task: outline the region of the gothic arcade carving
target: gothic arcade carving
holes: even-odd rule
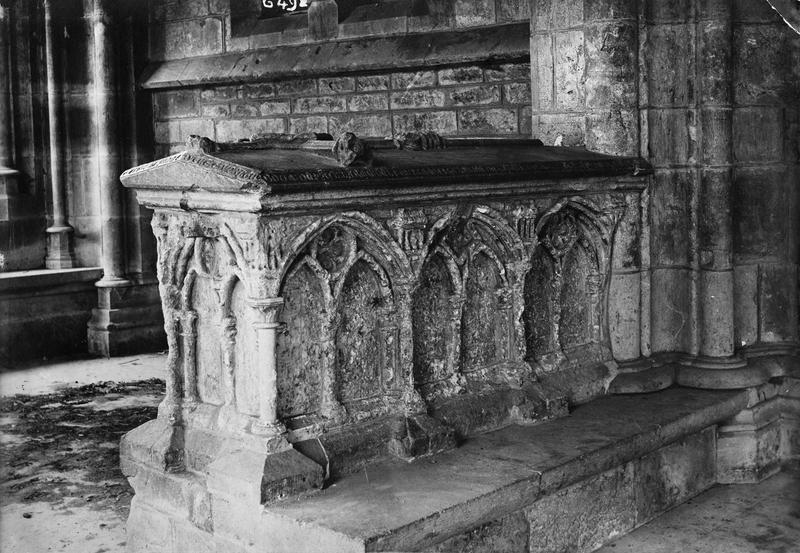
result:
[[[259,297],[282,297],[283,309],[272,316],[279,326],[275,351],[276,417],[291,428],[336,426],[389,413],[410,412],[422,405],[498,386],[516,387],[535,380],[540,371],[556,370],[565,354],[598,362],[608,353],[605,308],[610,246],[622,204],[607,195],[595,198],[540,199],[526,204],[460,205],[345,213],[333,216],[268,219],[254,215],[224,216],[160,211],[154,219],[160,254],[159,272],[170,340],[182,354],[182,368],[171,356],[172,385],[189,404],[232,405],[243,420],[256,420],[262,414],[264,361],[258,356]]]

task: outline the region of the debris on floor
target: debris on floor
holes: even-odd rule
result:
[[[18,395],[0,398],[0,551],[21,553],[53,550],[86,553],[115,553],[124,549],[124,525],[133,491],[119,469],[119,439],[126,432],[155,417],[164,391],[164,381],[151,379],[126,383],[102,382],[37,396]]]

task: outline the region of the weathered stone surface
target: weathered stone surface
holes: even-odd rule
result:
[[[610,23],[588,24],[585,35],[586,72],[591,73],[602,72],[607,75],[612,74],[618,77],[632,78],[635,73],[638,42],[636,25],[631,22],[617,21]]]
[[[508,109],[487,109],[484,110],[472,109],[459,111],[459,127],[462,132],[469,133],[512,134],[517,133],[518,129],[518,121],[516,112]]]
[[[753,107],[749,108],[735,109],[733,116],[733,149],[736,162],[744,163],[757,163],[775,161],[782,161],[783,155],[784,133],[783,135],[782,109],[773,107]]]
[[[223,49],[223,35],[222,20],[214,16],[202,19],[192,19],[170,22],[154,27],[151,37],[151,50],[161,59],[176,59],[194,56],[203,56],[221,53]]]
[[[664,166],[682,164],[696,155],[697,145],[697,125],[696,114],[694,110],[652,109],[648,111],[648,125],[651,130],[649,141],[650,158],[656,166]]]
[[[351,96],[348,101],[348,106],[350,111],[384,111],[388,109],[389,105],[388,96],[385,94],[376,93],[374,94],[363,94]]]
[[[325,116],[311,116],[307,117],[291,117],[289,120],[289,132],[292,134],[303,134],[311,132],[319,133],[324,132],[328,132],[328,118]]]
[[[526,185],[536,165],[525,166],[505,184],[515,199],[477,200],[493,190],[476,180],[473,199],[453,200],[434,179],[424,193],[444,194],[436,202],[412,200],[400,208],[374,185],[391,186],[412,155],[436,161],[434,168],[413,164],[413,178],[424,178],[423,170],[440,180],[452,157],[461,183],[464,146],[471,159],[496,156],[497,147],[477,141],[426,151],[399,150],[374,140],[374,167],[333,168],[327,153],[314,158],[299,137],[264,137],[235,145],[195,139],[185,153],[125,173],[139,189],[141,199],[157,208],[153,225],[160,245],[159,276],[172,354],[167,367],[169,396],[158,420],[165,430],[150,440],[171,446],[164,436],[181,436],[184,465],[204,478],[211,498],[194,494],[179,507],[197,515],[198,524],[237,541],[258,541],[261,530],[236,521],[237,508],[252,513],[258,506],[319,487],[324,477],[340,479],[392,457],[411,458],[434,454],[477,432],[564,415],[567,400],[584,401],[600,394],[609,375],[604,309],[614,232],[626,204],[643,186],[643,177],[627,178],[619,191],[605,179],[591,179],[565,193],[528,196]],[[556,321],[538,320],[539,330],[551,338],[546,352],[527,352],[523,324],[535,308],[539,285],[554,292],[547,300]],[[517,162],[555,154],[560,171],[573,153],[514,142]],[[536,243],[559,269],[541,274],[524,287]],[[309,178],[352,189],[319,205],[318,192],[306,194]],[[153,464],[145,446],[130,450],[131,464]],[[359,196],[360,207],[331,213],[331,206]],[[604,167],[627,161],[585,153]],[[263,207],[280,196],[285,213],[277,214]],[[297,170],[296,159],[314,160],[304,176]],[[276,141],[302,147],[298,151],[269,148]],[[630,231],[639,232],[638,211],[631,211]],[[527,356],[546,377],[541,386]],[[510,170],[504,150],[497,170]],[[165,188],[150,189],[153,174]],[[285,189],[287,176],[301,180]],[[484,540],[506,539],[489,532]],[[265,188],[274,176],[276,188]],[[320,139],[307,141],[318,149]]]
[[[369,76],[356,76],[356,82],[358,91],[365,91],[388,90],[390,86],[390,75],[371,75]]]
[[[760,340],[766,342],[794,342],[798,340],[798,305],[797,288],[793,283],[797,282],[798,274],[798,269],[796,265],[787,265],[767,264],[760,267],[760,318],[759,322],[760,334]]]
[[[440,85],[448,85],[483,82],[483,71],[480,67],[474,66],[466,66],[464,67],[444,69],[438,71],[438,81]]]
[[[445,96],[443,91],[439,90],[426,90],[422,91],[410,91],[391,94],[391,107],[394,109],[407,109],[441,107],[445,105]]]
[[[409,132],[431,131],[446,135],[455,134],[457,130],[456,115],[455,111],[430,111],[426,112],[411,112],[392,116],[393,131],[397,136]]]
[[[287,326],[279,337],[277,348],[278,364],[286,369],[278,374],[278,412],[284,417],[315,413],[321,407],[322,381],[322,372],[329,364],[324,357],[327,353],[321,340],[326,322],[322,315],[325,311],[326,306],[320,283],[308,267],[304,266],[294,273],[294,278],[286,284],[282,293],[284,299],[283,316]]]
[[[332,77],[330,78],[320,78],[318,84],[320,94],[333,93],[351,92],[355,90],[355,77]]]
[[[433,547],[423,550],[423,553],[449,553],[457,551],[467,553],[482,553],[492,551],[512,553],[528,553],[529,522],[522,512],[518,512],[501,519],[488,523],[468,532],[449,539]]]
[[[549,145],[556,144],[571,147],[576,147],[585,146],[586,124],[585,116],[579,115],[562,116],[558,115],[539,115],[533,114],[533,125],[534,135],[541,139],[545,144]]]
[[[654,266],[675,266],[684,267],[688,266],[691,254],[689,247],[689,237],[690,229],[686,222],[690,216],[694,183],[693,174],[689,171],[675,171],[656,172],[653,183],[652,196],[651,260]]]
[[[267,101],[260,104],[259,108],[261,115],[267,116],[271,116],[279,114],[288,114],[291,109],[289,101]]]
[[[584,33],[580,31],[567,31],[554,34],[554,56],[553,60],[554,66],[555,105],[559,110],[568,111],[577,111],[584,107],[585,94],[584,88],[581,84],[584,77],[585,67]]]
[[[653,269],[651,278],[652,286],[651,294],[652,312],[659,314],[652,322],[652,348],[654,352],[688,351],[690,344],[690,338],[693,331],[689,271],[685,269]]]
[[[415,72],[396,73],[391,76],[391,85],[393,89],[406,89],[432,86],[436,84],[436,73],[433,71],[419,71]]]
[[[729,296],[734,287],[734,274],[732,270],[717,271],[710,270],[701,272],[698,286],[701,292],[700,308],[701,312],[699,323],[700,329],[700,338],[699,351],[702,355],[723,358],[733,355],[734,347],[734,305]]]
[[[282,118],[262,118],[260,119],[244,119],[236,120],[232,119],[217,121],[215,125],[216,131],[216,137],[218,141],[237,140],[242,137],[250,137],[254,135],[265,133],[281,133],[286,131],[286,121]]]
[[[454,13],[456,26],[461,27],[466,27],[491,24],[495,22],[495,2],[491,0],[455,0]]]
[[[611,348],[615,359],[622,361],[636,359],[641,355],[640,303],[641,299],[641,275],[637,272],[624,274],[619,274],[612,276],[610,285],[611,289],[609,293],[609,317],[610,333],[612,337]]]
[[[609,154],[629,156],[638,154],[640,146],[638,142],[639,131],[638,126],[638,115],[635,111],[619,109],[605,110],[601,113],[589,113],[586,118],[586,147],[594,151],[601,151]]]
[[[678,442],[666,446],[636,461],[634,470],[636,475],[635,491],[636,505],[636,525],[641,524],[680,504],[710,487],[716,483],[716,428],[712,427]]]
[[[497,86],[487,86],[470,86],[458,87],[447,91],[447,103],[454,105],[480,105],[498,103],[500,102],[500,88]],[[513,97],[508,99],[509,103],[523,103],[519,101],[515,102]],[[515,88],[512,95],[518,92]]]
[[[785,25],[739,25],[734,28],[734,42],[736,49],[734,60],[734,100],[737,105],[792,105],[792,99],[797,97],[800,86],[800,71],[797,63],[800,58],[800,46],[793,31]],[[768,17],[774,22],[774,12]],[[786,66],[787,71],[779,70]]]
[[[757,482],[773,474],[779,470],[781,435],[779,421],[773,421],[763,426],[755,425],[737,425],[732,427],[720,426],[717,442],[717,478],[720,483],[730,483]]]
[[[591,552],[612,537],[630,531],[636,524],[634,469],[632,463],[592,477],[585,481],[543,498],[524,511],[530,525],[529,551],[541,553]],[[566,512],[571,514],[565,517]]]
[[[351,132],[360,136],[369,137],[386,137],[392,135],[392,121],[389,115],[343,115],[330,116],[328,119],[328,129],[331,134],[336,136],[344,132]]]
[[[791,174],[786,168],[778,166],[771,167],[747,167],[737,168],[734,177],[732,193],[732,207],[734,252],[738,262],[782,259],[787,250],[786,245],[787,234],[784,232],[785,224],[791,220],[787,192],[782,185]]]

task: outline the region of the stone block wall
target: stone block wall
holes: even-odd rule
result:
[[[452,64],[442,67],[413,67],[398,57],[395,70],[359,72],[359,61],[353,61],[351,71],[334,75],[321,74],[294,78],[267,79],[246,85],[233,81],[208,87],[182,87],[153,92],[157,157],[177,150],[189,134],[200,134],[221,142],[234,141],[258,133],[353,132],[362,137],[388,137],[410,131],[435,131],[446,136],[467,135],[531,136],[529,63],[523,60]],[[305,28],[244,35],[232,28],[231,13],[237,0],[215,0],[208,2],[154,3],[151,12],[150,56],[153,61],[190,58],[285,45],[307,43],[310,39]],[[339,38],[380,37],[411,33],[479,28],[510,22],[528,22],[528,2],[484,0],[477,2],[442,2],[446,13],[438,18],[431,15],[391,17],[380,19],[346,19],[339,24]],[[381,10],[392,10],[403,2],[382,2]]]
[[[189,134],[199,134],[221,142],[238,140],[259,133],[287,133],[328,132],[335,135],[349,130],[362,137],[388,137],[411,131],[435,131],[444,135],[487,135],[530,136],[530,97],[529,66],[525,63],[507,63],[494,66],[469,65],[451,68],[333,77],[306,78],[254,84],[158,91],[153,96],[155,115],[155,139],[161,155],[181,148]]]
[[[300,44],[309,41],[305,16],[284,18],[265,27],[240,29],[231,13],[243,10],[251,13],[257,3],[250,0],[166,0],[150,3],[151,30],[150,37],[150,60],[160,61],[244,51],[281,45]],[[406,0],[377,0],[376,6],[356,11],[339,22],[337,38],[350,38],[370,36],[387,36],[447,29],[467,29],[518,21],[527,21],[529,17],[529,0],[431,0],[427,2],[428,10],[413,9],[413,2]],[[342,2],[342,4],[356,4],[356,2]]]
[[[798,163],[800,152],[800,39],[765,2],[749,2],[737,1],[734,14],[733,91],[733,141],[734,176],[732,192],[733,248],[736,287],[735,294],[736,309],[735,342],[737,347],[798,342],[798,271],[800,232],[800,167]]]
[[[531,48],[533,103],[533,134],[548,144],[558,143],[568,146],[584,146],[592,150],[621,155],[638,155],[637,68],[637,3],[629,0],[619,0],[601,3],[581,0],[557,2],[546,0],[531,0]]]
[[[531,4],[532,133],[549,143],[553,141],[614,154],[641,155],[654,165],[650,203],[650,267],[652,319],[648,337],[643,337],[643,351],[674,352],[707,358],[731,359],[736,352],[793,347],[798,343],[798,180],[798,98],[800,94],[800,39],[765,1],[736,0],[663,2],[623,0],[608,2],[534,0]]]

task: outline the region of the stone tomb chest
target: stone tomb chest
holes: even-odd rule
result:
[[[158,502],[208,532],[225,525],[212,514],[214,502],[255,506],[312,489],[387,455],[412,458],[449,448],[478,431],[565,414],[566,404],[602,395],[622,362],[642,356],[642,305],[648,304],[645,240],[647,165],[639,159],[610,157],[577,149],[546,147],[534,140],[456,139],[401,144],[390,141],[360,142],[351,135],[349,145],[311,137],[276,137],[224,145],[193,137],[184,152],[126,171],[122,184],[137,191],[138,202],[155,210],[152,223],[158,244],[158,274],[169,346],[166,395],[156,419],[129,433],[123,440],[123,466],[136,489],[132,521],[139,504]],[[181,475],[186,507],[159,496],[158,476]]]

